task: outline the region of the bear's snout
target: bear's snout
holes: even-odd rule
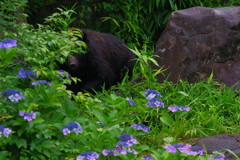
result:
[[[69,64],[69,66],[71,70],[75,70],[77,67],[77,65],[73,62]]]
[[[71,58],[68,58],[68,65],[70,70],[76,70],[77,69],[79,64],[78,63],[77,58],[73,57],[69,57]]]

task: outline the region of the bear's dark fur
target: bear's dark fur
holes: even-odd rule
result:
[[[131,77],[133,68],[135,63],[134,58],[134,54],[128,49],[126,44],[120,39],[113,35],[105,33],[99,33],[91,30],[85,29],[80,29],[84,32],[83,40],[87,46],[87,53],[83,54],[82,53],[78,54],[74,54],[73,57],[68,58],[65,64],[60,65],[60,69],[62,69],[69,72],[72,77],[77,77],[82,81],[75,84],[74,82],[66,88],[76,93],[80,91],[82,92],[86,91],[94,94],[93,90],[97,91],[101,91],[103,86],[108,89],[113,85],[117,85],[117,82],[121,82],[122,78],[128,73],[129,77]]]

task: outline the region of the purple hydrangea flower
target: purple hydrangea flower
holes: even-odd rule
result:
[[[126,98],[126,99],[129,103],[131,106],[136,106],[135,102],[134,102],[128,98]]]
[[[105,156],[110,155],[119,156],[119,154],[125,155],[126,153],[127,155],[127,150],[124,150],[120,147],[115,148],[117,149],[109,149],[111,150],[104,149],[102,152],[103,155]]]
[[[0,126],[0,137],[1,137],[3,133],[5,137],[8,138],[9,134],[13,131],[12,130],[8,128],[4,128],[3,126]]]
[[[102,152],[102,153],[104,156],[111,155],[117,156],[119,155],[115,152],[113,151],[117,151],[115,149],[111,149],[107,150],[109,149],[104,149]]]
[[[192,146],[189,144],[175,144],[171,145],[169,144],[163,147],[168,150],[168,151],[172,153],[176,153],[177,150],[177,148],[180,152],[185,153],[189,155],[193,155],[194,156],[198,154],[201,155],[203,155],[204,151],[202,148],[196,146]]]
[[[9,100],[13,101],[12,102],[16,101],[16,102],[22,99],[26,99],[25,98],[22,94],[22,93],[16,90],[10,89],[8,89],[0,93],[1,96],[3,93],[7,95]]]
[[[142,124],[134,124],[130,126],[137,129],[137,130],[141,130],[145,132],[150,132],[150,129],[146,126]]]
[[[224,160],[225,155],[223,153],[222,155],[218,155],[214,156],[215,155],[209,155],[211,156],[207,159],[209,160]]]
[[[0,42],[0,48],[3,48],[1,49],[5,48],[9,48],[17,46],[17,40],[8,38],[9,39],[3,40],[5,41]]]
[[[37,81],[32,83],[32,85],[43,84],[45,84],[51,86],[51,83],[45,80],[39,80]]]
[[[18,73],[17,77],[22,78],[26,78],[27,77],[31,79],[32,79],[31,76],[35,76],[36,77],[37,76],[35,72],[33,72],[30,70],[25,70],[22,68],[21,67]]]
[[[163,147],[168,150],[168,152],[172,153],[176,153],[176,148],[170,144],[167,145]]]
[[[200,155],[203,155],[204,153],[204,149],[201,148],[197,146],[193,146],[192,145],[191,150],[196,152]]]
[[[64,70],[58,70],[60,73],[61,74],[56,76],[59,77],[59,76],[64,77],[66,72],[68,76],[69,79],[70,77],[70,73]]]
[[[150,100],[154,98],[155,96],[162,97],[162,95],[157,91],[148,89],[144,94],[144,95],[146,98],[146,99]]]
[[[98,123],[101,127],[105,127],[104,126],[100,121],[96,121],[96,123]]]
[[[75,122],[70,122],[66,125],[68,126],[66,126],[60,130],[62,131],[64,135],[70,134],[72,130],[77,134],[79,133],[83,133],[81,132],[83,131],[81,125],[79,123]]]
[[[31,113],[27,112],[19,111],[19,115],[25,118],[24,119],[24,120],[31,121],[34,119],[36,119],[36,114],[32,111],[29,112]]]
[[[225,155],[219,152],[216,151],[215,152],[213,152],[213,154],[210,155],[210,157],[208,158],[208,160],[224,160],[225,157]],[[218,154],[218,155],[215,155],[215,154]],[[236,160],[238,160],[237,158]],[[214,154],[214,155],[213,155]]]
[[[152,98],[149,102],[147,102],[146,106],[153,107],[160,107],[164,108],[164,103],[156,98]]]
[[[181,111],[185,110],[187,113],[190,109],[190,108],[186,106],[187,107],[181,106],[174,106],[170,105],[168,108],[168,110],[173,111],[171,112],[175,112],[179,110]]]
[[[126,150],[125,150],[120,147],[115,148],[117,149],[109,149],[111,150],[104,149],[102,152],[103,155],[105,156],[110,155],[119,156],[119,154],[125,155],[125,154],[129,153],[138,154],[138,153],[135,149],[131,149],[129,148]]]
[[[142,156],[146,159],[143,160],[155,160],[149,155],[147,156]]]
[[[192,151],[191,148],[192,146],[189,144],[187,144],[183,147],[179,147],[178,150],[183,153],[187,153],[189,155],[193,155],[194,156],[198,154],[198,152]]]
[[[121,144],[122,148],[124,148],[128,147],[132,146],[132,145],[137,143],[137,141],[132,135],[126,134],[122,134],[122,135],[118,137],[118,138],[122,139],[118,142],[117,141],[116,147],[119,147]]]
[[[98,158],[100,156],[95,152],[83,152],[83,153],[79,155],[76,159],[77,160],[83,160],[84,158],[88,160],[94,160]]]

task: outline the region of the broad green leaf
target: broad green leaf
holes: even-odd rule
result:
[[[46,140],[42,142],[41,145],[42,147],[47,148],[51,148],[53,145],[52,141],[50,140]]]
[[[27,146],[27,141],[24,139],[20,139],[16,141],[15,142],[18,148],[24,147],[26,150]]]
[[[101,112],[96,110],[92,110],[93,113],[103,125],[106,125],[107,123],[107,118],[106,120],[107,117]]]
[[[10,155],[10,152],[8,151],[0,151],[0,159],[3,160],[9,155]]]
[[[173,118],[171,116],[167,115],[160,117],[161,122],[169,126],[170,127],[172,127],[174,122]]]

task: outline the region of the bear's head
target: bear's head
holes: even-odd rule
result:
[[[73,56],[67,58],[67,63],[69,70],[73,71],[77,70],[77,69],[79,66],[79,61],[76,56],[73,55]]]

